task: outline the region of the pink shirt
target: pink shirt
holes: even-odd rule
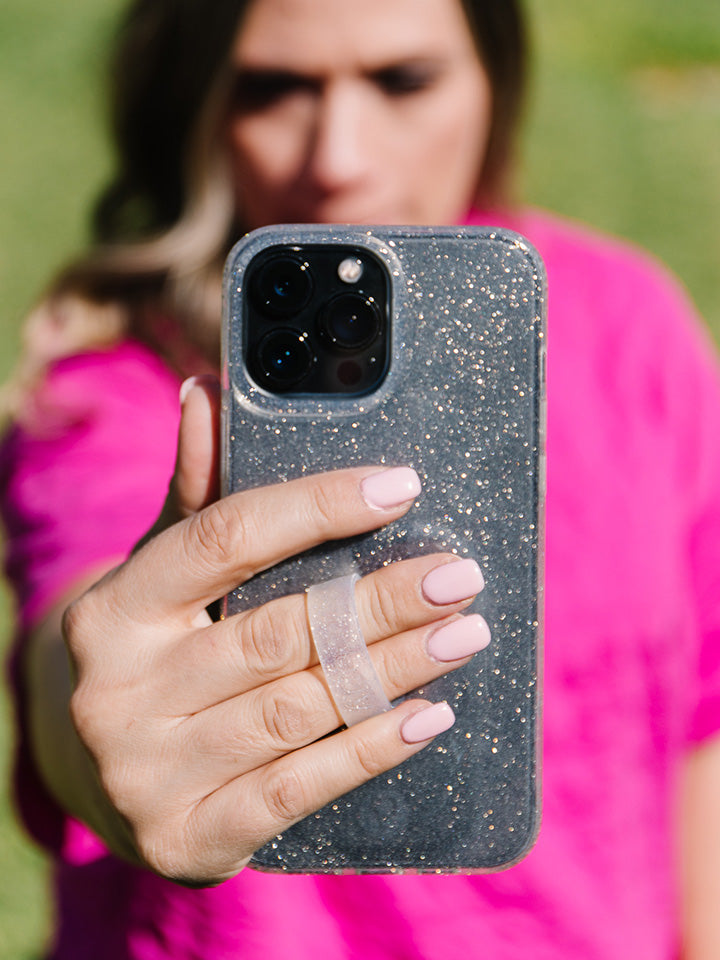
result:
[[[482,876],[285,877],[247,871],[214,889],[188,890],[114,860],[83,826],[65,819],[40,787],[23,745],[18,778],[20,805],[31,831],[55,853],[59,924],[54,960],[230,960],[285,960],[477,957],[546,960],[669,960],[679,954],[678,913],[672,840],[677,769],[690,748],[720,728],[720,385],[714,355],[681,290],[644,254],[534,212],[511,218],[492,217],[528,235],[545,258],[549,279],[549,390],[544,778],[544,819],[537,846],[522,863],[504,872]],[[0,492],[10,540],[7,568],[20,597],[21,632],[38,619],[65,587],[103,560],[123,556],[154,519],[164,497],[174,458],[178,383],[144,347],[126,342],[113,350],[70,358],[57,364],[40,396],[31,428],[11,431],[2,450]]]

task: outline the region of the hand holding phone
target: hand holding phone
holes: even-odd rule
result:
[[[181,443],[168,514],[186,514],[185,519],[160,529],[122,565],[103,578],[71,605],[64,618],[64,634],[77,676],[70,707],[74,728],[63,731],[64,758],[51,781],[70,812],[83,818],[115,853],[183,883],[217,883],[239,872],[256,849],[292,823],[374,775],[406,759],[448,725],[448,711],[415,698],[361,726],[327,737],[339,724],[334,705],[323,687],[308,633],[302,595],[284,597],[223,622],[212,623],[205,610],[207,603],[260,570],[335,536],[360,534],[399,517],[412,506],[390,471],[372,467],[328,473],[240,493],[202,507],[180,476],[196,476],[212,469],[212,459]],[[424,557],[382,569],[358,581],[357,607],[364,634],[373,647],[382,681],[394,697],[441,674],[446,667],[429,656],[421,640],[428,626],[467,607],[469,599],[439,603],[424,596],[422,585],[453,558]],[[205,425],[202,390],[193,390],[183,409],[181,436],[197,435]],[[407,599],[402,606],[390,603],[396,594]]]

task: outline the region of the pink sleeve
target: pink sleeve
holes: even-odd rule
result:
[[[694,431],[695,445],[689,451],[688,470],[693,474],[693,494],[691,498],[690,534],[688,547],[693,590],[696,601],[697,627],[701,643],[698,666],[698,687],[688,731],[689,741],[698,742],[720,731],[720,379],[715,354],[710,345],[700,341],[697,345],[696,367],[683,381],[686,398],[688,430]]]
[[[12,428],[0,449],[0,497],[8,541],[6,568],[17,594],[22,628],[26,628],[41,619],[52,605],[76,581],[108,561],[120,560],[154,521],[162,505],[173,466],[179,412],[177,379],[149,352],[137,344],[125,343],[113,350],[72,357],[58,363],[23,418],[22,426]]]
[[[651,334],[655,344],[662,374],[654,398],[656,411],[666,419],[675,441],[678,501],[672,509],[684,514],[687,555],[684,565],[688,583],[678,583],[678,590],[685,591],[693,598],[695,629],[698,642],[692,691],[687,691],[690,696],[687,735],[689,743],[696,743],[720,731],[720,372],[717,354],[683,290],[663,276],[660,289],[665,298],[665,310],[658,302]]]
[[[566,302],[578,316],[578,307],[605,288],[611,298],[602,307],[606,312],[598,328],[597,352],[608,381],[624,383],[621,393],[628,403],[627,417],[638,416],[666,435],[673,454],[657,464],[657,470],[674,470],[675,502],[666,505],[671,516],[657,515],[656,523],[676,523],[682,529],[685,555],[678,559],[683,581],[676,584],[679,596],[688,599],[694,630],[694,648],[683,653],[689,662],[688,689],[683,688],[687,739],[694,744],[720,731],[720,371],[718,355],[684,290],[664,268],[642,251],[597,236],[575,225],[558,230],[554,220],[533,212],[514,226],[539,246],[549,266],[551,317],[553,306],[553,278],[562,285]],[[579,268],[574,246],[566,244],[574,235],[585,248],[595,249],[595,264],[603,264],[603,273],[590,278]],[[554,350],[551,324],[548,350]],[[593,303],[588,306],[588,316],[599,308]]]
[[[684,289],[664,268],[644,252],[623,246],[622,260],[609,259],[613,272],[607,287],[613,296],[612,317],[600,331],[606,375],[636,386],[625,394],[628,402],[640,408],[627,410],[627,415],[644,417],[650,428],[665,431],[672,452],[667,461],[658,462],[657,470],[673,470],[676,501],[667,505],[668,516],[657,515],[657,524],[677,524],[682,531],[685,555],[679,558],[677,592],[690,603],[688,615],[693,621],[694,645],[684,656],[689,662],[688,689],[684,689],[687,742],[694,744],[720,732],[720,370],[718,354]],[[562,278],[581,287],[587,282],[582,275]],[[591,239],[592,244],[607,242]]]

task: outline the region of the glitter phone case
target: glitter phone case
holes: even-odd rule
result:
[[[411,759],[306,818],[257,852],[252,865],[262,869],[300,873],[467,872],[499,869],[518,861],[532,847],[539,824],[539,742],[543,543],[545,295],[544,265],[527,240],[511,231],[477,227],[454,228],[318,226],[276,226],[249,233],[231,252],[225,270],[223,472],[224,494],[327,469],[364,464],[409,464],[422,476],[423,493],[406,516],[381,530],[309,551],[259,575],[225,599],[226,616],[336,576],[368,572],[396,559],[442,550],[477,559],[487,585],[472,607],[489,622],[493,642],[467,665],[418,691],[432,701],[447,700],[456,712],[456,725]],[[373,391],[365,396],[277,395],[256,386],[245,367],[243,321],[248,264],[270,246],[297,250],[324,244],[354,245],[379,261],[387,273],[390,337],[388,373]]]

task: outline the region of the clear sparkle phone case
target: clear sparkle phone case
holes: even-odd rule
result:
[[[255,867],[290,872],[465,872],[497,869],[519,860],[533,844],[539,824],[539,744],[544,462],[544,270],[539,256],[525,239],[509,231],[486,228],[427,228],[279,226],[248,234],[231,252],[225,273],[223,479],[225,493],[320,471],[359,464],[409,464],[419,472],[424,486],[417,503],[405,517],[380,531],[313,550],[268,570],[226,598],[227,615],[335,576],[367,572],[396,559],[444,549],[476,558],[483,569],[487,586],[472,608],[487,618],[493,642],[465,667],[429,684],[421,693],[432,701],[448,700],[457,715],[456,726],[410,760],[313,814],[256,853]],[[391,362],[386,379],[373,394],[361,398],[276,396],[258,389],[248,377],[243,360],[243,274],[251,259],[268,245],[354,244],[372,251],[389,271],[392,325]]]

